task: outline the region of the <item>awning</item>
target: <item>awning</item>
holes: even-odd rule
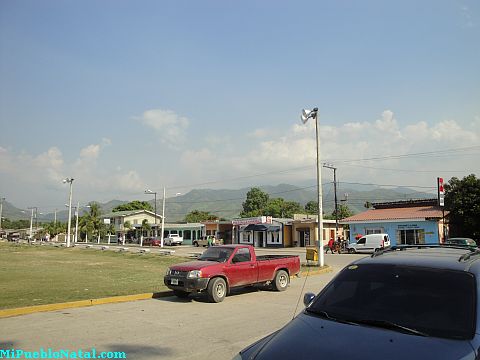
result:
[[[250,224],[244,228],[243,231],[262,231],[279,232],[280,230],[280,226],[271,225],[265,224]]]

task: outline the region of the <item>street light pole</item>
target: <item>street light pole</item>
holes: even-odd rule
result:
[[[3,207],[3,203],[5,200],[5,198],[3,197],[1,198],[0,199],[0,233],[2,229],[2,221]]]
[[[330,164],[324,164],[322,165],[326,168],[332,169],[333,170],[334,178],[334,191],[335,211],[335,222],[336,220],[335,229],[335,242],[338,236],[338,210],[337,191],[337,187],[336,172],[337,168]]]
[[[79,211],[80,207],[79,202],[77,202],[76,213],[76,220],[75,231],[75,235],[74,239],[75,243],[78,243],[78,229],[79,215]]]
[[[33,221],[34,211],[35,207],[29,207],[31,208],[27,208],[31,210],[30,228],[29,243],[32,239],[33,235]]]
[[[164,245],[163,239],[164,237],[164,229],[165,211],[165,204],[166,190],[164,186],[163,189],[163,193],[162,210],[162,214],[161,231],[161,246],[163,249]]]
[[[68,225],[67,236],[66,247],[70,247],[70,243],[71,225],[71,218],[72,212],[71,214],[72,206],[72,187],[74,179],[72,178],[65,178],[63,181],[63,183],[68,183],[70,184],[69,201],[69,206]]]
[[[316,159],[317,181],[318,208],[318,250],[318,256],[319,266],[324,266],[323,234],[323,219],[322,196],[321,171],[320,160],[320,144],[319,129],[318,108],[314,108],[313,110],[303,110],[301,118],[304,124],[310,119],[315,119],[316,143]]]

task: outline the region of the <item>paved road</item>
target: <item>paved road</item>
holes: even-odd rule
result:
[[[213,360],[230,359],[242,348],[284,325],[304,307],[301,300],[306,291],[318,292],[336,273],[332,273],[292,279],[290,288],[284,292],[262,291],[255,289],[244,289],[229,296],[221,303],[215,304],[206,302],[205,298],[199,295],[189,299],[183,300],[172,297],[124,303],[103,305],[0,319],[0,348],[13,348],[34,351],[44,348],[77,350],[81,349],[88,350],[94,347],[99,351],[125,351],[129,359],[141,360],[160,359],[209,359]],[[330,257],[336,261],[335,269],[361,256],[355,255],[331,255],[326,258],[328,264]]]

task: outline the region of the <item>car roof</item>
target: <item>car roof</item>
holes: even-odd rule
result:
[[[384,250],[374,254],[372,256],[360,259],[354,262],[356,264],[385,264],[400,265],[441,269],[447,269],[461,271],[465,271],[480,272],[480,251],[471,250],[467,248],[435,246],[399,246]]]

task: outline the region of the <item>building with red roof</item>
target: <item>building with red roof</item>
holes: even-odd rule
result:
[[[348,224],[350,229],[350,242],[355,242],[356,236],[377,233],[388,233],[391,240],[391,245],[436,244],[444,241],[445,236],[448,234],[448,226],[446,220],[448,217],[448,212],[438,205],[438,199],[423,199],[421,200],[413,200],[382,203],[373,203],[373,208],[366,211],[341,220],[340,224]]]

